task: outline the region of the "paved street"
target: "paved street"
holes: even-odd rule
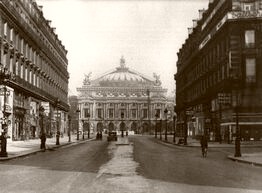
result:
[[[253,189],[262,190],[262,185],[260,180],[262,175],[262,167],[252,167],[252,166],[240,163],[236,163],[228,159],[226,156],[235,150],[232,148],[209,148],[208,153],[208,157],[204,159],[201,157],[200,148],[195,148],[182,147],[171,145],[162,145],[162,142],[153,138],[149,140],[145,136],[140,138],[133,138],[135,153],[135,160],[140,163],[139,173],[147,178],[169,182],[194,185],[198,185],[208,187],[210,186],[214,188],[214,191],[219,187],[227,188],[229,192],[231,188],[243,189]],[[161,142],[161,145],[157,144]]]
[[[262,186],[261,182],[262,172],[262,168],[241,163],[235,163],[227,158],[228,152],[233,150],[229,148],[210,148],[208,154],[208,158],[201,158],[199,148],[181,147],[163,143],[155,139],[151,136],[131,136],[128,138],[120,139],[116,142],[107,142],[105,138],[101,141],[94,140],[72,146],[64,146],[60,148],[38,153],[8,161],[0,162],[0,171],[3,178],[0,182],[1,192],[7,193],[54,192],[72,193],[70,192],[113,193],[147,193],[151,192],[155,193],[206,192],[262,192]]]

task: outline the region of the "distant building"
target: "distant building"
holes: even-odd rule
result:
[[[1,69],[7,68],[8,73],[12,73],[12,78],[8,80],[5,85],[1,85],[2,88],[7,85],[8,93],[5,101],[2,93],[0,97],[0,101],[1,111],[0,110],[1,123],[8,122],[8,136],[13,140],[22,140],[32,138],[38,138],[40,131],[39,107],[42,105],[45,109],[44,127],[48,136],[55,133],[57,129],[57,122],[59,122],[59,130],[63,133],[67,128],[67,111],[70,109],[67,103],[68,97],[68,83],[69,75],[67,69],[68,63],[67,56],[67,51],[58,38],[54,28],[50,26],[51,21],[45,19],[43,15],[42,8],[36,4],[34,0],[20,1],[0,0],[0,51]],[[3,120],[2,108],[6,105],[6,116],[7,120]],[[6,103],[4,106],[4,100]]]
[[[190,31],[189,36],[178,53],[177,72],[175,76],[176,82],[176,109],[178,116],[177,126],[183,136],[185,133],[195,136],[205,134],[209,136],[211,140],[222,140],[230,142],[235,139],[237,132],[236,126],[239,122],[242,140],[262,140],[262,69],[260,66],[262,59],[262,46],[261,42],[262,32],[262,0],[256,0],[248,1],[246,0],[214,0],[209,3],[207,11],[200,10],[200,17],[195,26]],[[193,130],[189,134],[189,128]]]
[[[166,92],[167,94],[167,89],[162,88],[160,79],[158,75],[154,74],[154,79],[152,79],[132,70],[127,67],[124,58],[121,58],[119,67],[112,71],[92,80],[91,81],[90,74],[86,75],[82,87],[76,89],[79,93],[78,100],[80,112],[80,129],[85,130],[89,128],[94,132],[103,130],[112,131],[110,130],[123,131],[121,130],[137,133],[152,133],[156,120],[165,119],[164,113],[163,112],[166,106],[167,101]],[[159,116],[156,118],[156,114]]]

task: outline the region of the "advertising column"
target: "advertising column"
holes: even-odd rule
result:
[[[0,125],[2,130],[3,125],[6,125],[7,133],[7,140],[11,140],[13,135],[13,129],[12,131],[13,121],[13,96],[14,90],[11,88],[7,86],[0,85],[0,105],[1,109],[0,114],[0,119],[1,123]]]

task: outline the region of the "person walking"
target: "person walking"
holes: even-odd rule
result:
[[[208,143],[207,139],[205,135],[204,134],[201,138],[200,142],[201,144],[202,155],[203,157],[207,157],[207,153]]]

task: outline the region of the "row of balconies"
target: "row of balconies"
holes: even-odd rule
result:
[[[35,28],[32,23],[28,20],[32,20],[41,25],[43,31],[44,28],[44,34],[48,34],[48,37],[51,38],[51,42],[59,42],[59,44],[55,45],[54,45],[62,54],[62,55],[66,56],[66,52],[65,48],[62,44],[62,43],[54,32],[54,28],[52,28],[49,24],[50,22],[44,18],[42,11],[39,8],[35,2],[26,2],[23,4],[22,5],[23,7],[20,6],[18,2],[14,2],[7,0],[3,0],[5,1],[2,1],[7,8],[8,8],[11,13],[15,15],[18,20],[23,21],[21,24],[25,22],[28,26],[29,25],[30,30],[36,29]],[[31,17],[29,18],[22,17],[22,15],[28,15],[22,12],[24,7],[31,15]],[[26,6],[30,3],[33,6]],[[36,31],[34,31],[32,32],[36,33]],[[29,7],[30,7],[32,8],[30,9]],[[34,9],[34,11],[31,10]]]

